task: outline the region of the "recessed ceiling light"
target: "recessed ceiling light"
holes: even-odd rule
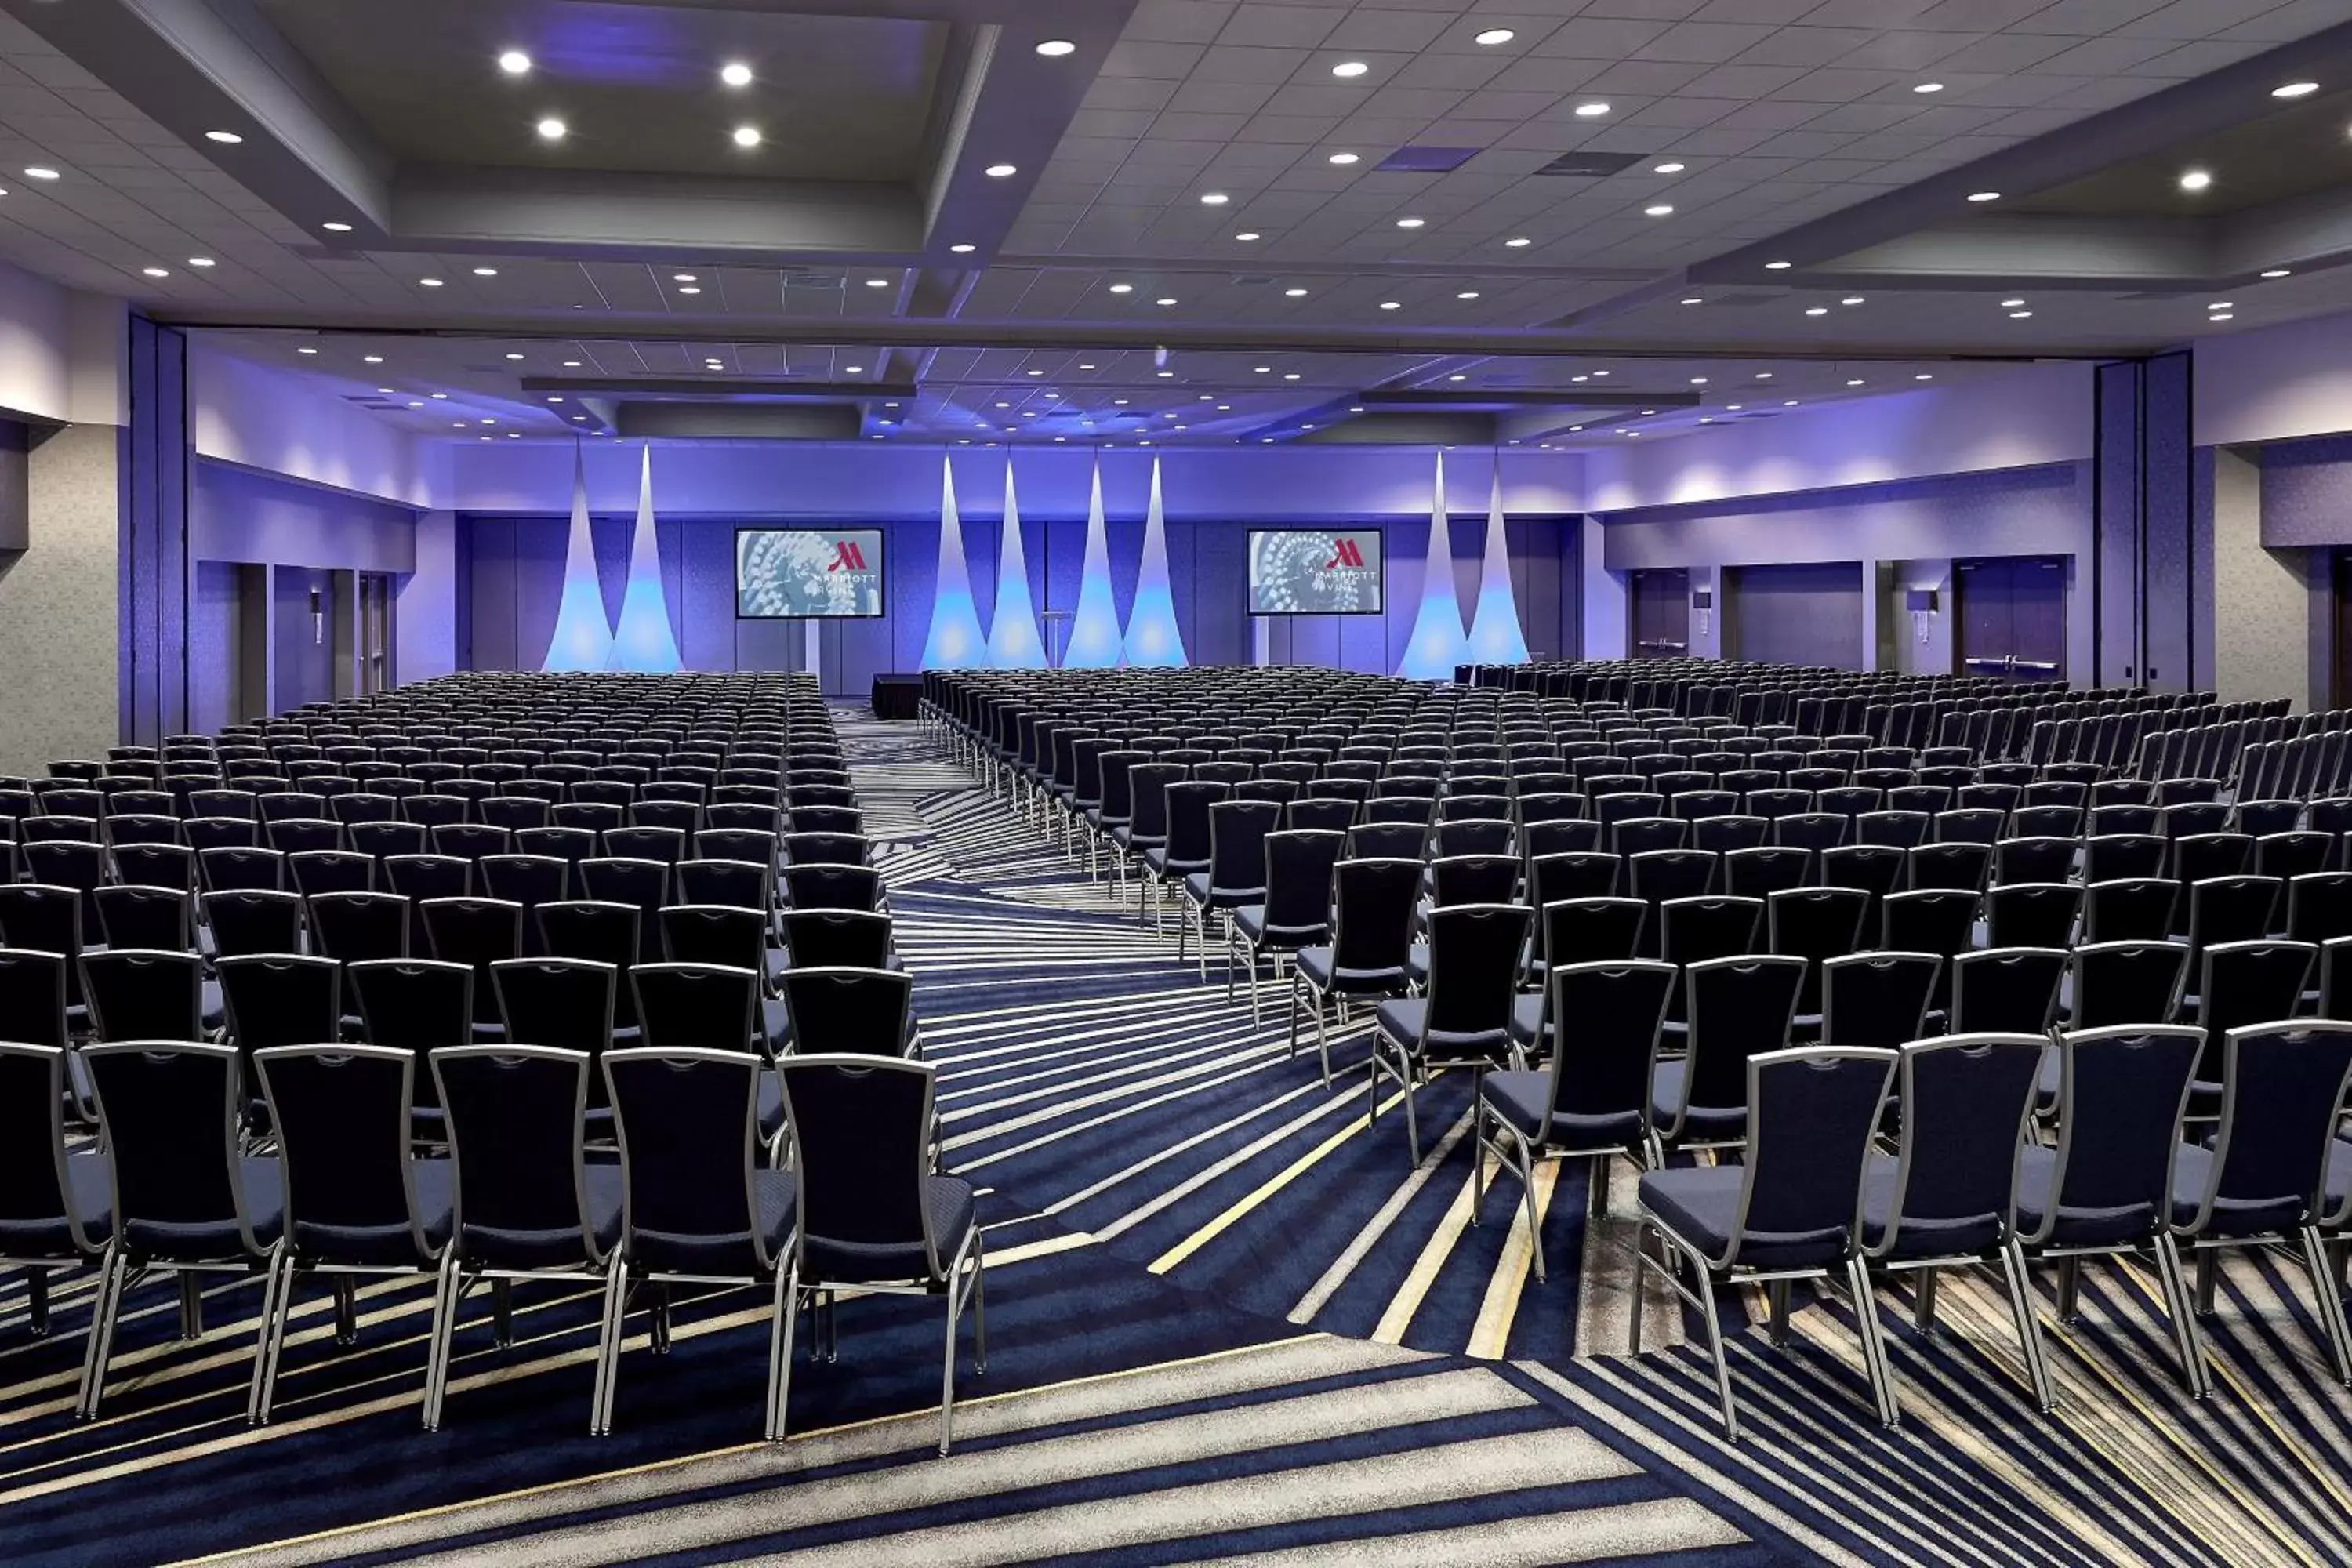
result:
[[[1370,68],[1367,63],[1360,61],[1345,61],[1335,64],[1331,68],[1331,74],[1336,77],[1349,79],[1360,77],[1367,73]]]
[[[297,353],[303,355],[317,355],[320,351],[316,347],[305,345],[297,348]]]
[[[1024,373],[1031,377],[1041,377],[1045,374],[1043,369],[1030,369]]]
[[[1172,307],[1178,303],[1178,300],[1173,297],[1161,297],[1155,300],[1155,304],[1163,307]]]
[[[1768,372],[1756,373],[1754,379],[1761,381],[1773,379],[1773,373]]]
[[[2179,187],[2185,192],[2195,193],[2206,190],[2211,185],[2213,177],[2210,172],[2197,169],[2186,171],[2179,177]]]
[[[1841,303],[1845,306],[1857,306],[1865,302],[1865,298],[1861,296],[1850,296],[1842,299]]]
[[[1078,369],[1082,371],[1092,371],[1097,368],[1095,364],[1091,363],[1082,363],[1077,365]]]
[[[1692,306],[1703,304],[1703,297],[1693,296],[1682,298],[1681,304],[1687,306]]]
[[[701,292],[700,287],[694,285],[681,285],[677,290],[679,294],[691,296],[698,295]]]
[[[753,79],[752,69],[748,64],[741,62],[729,62],[720,68],[719,77],[724,85],[734,88],[740,88],[750,85]]]
[[[689,272],[673,273],[673,281],[680,283],[692,283],[698,282],[698,275]]]
[[[1709,378],[1703,376],[1690,378],[1690,384],[1694,385],[1706,385]]]
[[[1264,365],[1254,367],[1254,374],[1270,374],[1272,367]]]
[[[532,61],[529,55],[519,49],[510,49],[499,54],[497,63],[500,70],[510,75],[527,74],[531,68]]]
[[[1765,268],[1769,270],[1785,270],[1790,268],[1792,264],[1786,260],[1775,260],[1765,263]]]
[[[1505,242],[1506,247],[1514,248],[1526,247],[1532,244],[1532,240],[1527,237],[1516,237]]]
[[[233,132],[215,130],[205,132],[206,139],[224,145],[235,145],[241,144],[244,139],[240,134]]]
[[[1826,307],[1811,307],[1805,310],[1805,314],[1810,317],[1815,317],[1826,315],[1828,311]]]
[[[1591,373],[1594,376],[1601,377],[1608,377],[1612,373],[1607,370],[1597,370]]]
[[[1940,82],[1929,81],[1913,85],[1912,90],[1916,93],[1929,94],[1938,92],[1944,89],[1944,84]]]
[[[1255,231],[1244,231],[1234,234],[1234,237],[1236,241],[1244,242],[1252,242],[1262,238],[1261,235]]]
[[[477,267],[472,269],[474,276],[488,278],[498,276],[498,268],[489,267]]]
[[[1517,37],[1513,29],[1502,27],[1486,29],[1475,35],[1474,42],[1485,47],[1496,47],[1512,41]]]
[[[2299,80],[2284,84],[2273,89],[2271,96],[2277,99],[2287,100],[2300,99],[2318,90],[2319,83],[2308,80]]]
[[[2275,279],[2291,276],[2291,269],[2281,268],[2263,270],[2260,275],[2263,279]]]
[[[1653,172],[1661,174],[1671,174],[1683,172],[1687,165],[1679,162],[1665,162],[1654,166]]]
[[[1294,382],[1302,379],[1300,373],[1285,373],[1283,377],[1286,381]]]
[[[1596,118],[1604,116],[1610,112],[1612,105],[1602,101],[1592,101],[1578,105],[1573,111],[1576,116],[1583,118]]]
[[[363,363],[373,364],[379,364],[383,363],[383,356],[376,354],[362,355]]]
[[[1927,373],[1915,374],[1915,381],[1924,382],[1934,380],[1933,374]]]
[[[1203,193],[1200,198],[1202,204],[1213,206],[1225,205],[1231,200],[1227,194],[1220,192]]]
[[[949,247],[952,254],[969,254],[973,252],[977,247],[971,243],[957,243]]]
[[[1783,406],[1791,407],[1799,405],[1799,400],[1793,399],[1784,401]]]
[[[872,288],[886,288],[889,286],[889,279],[886,278],[876,278],[866,280],[866,286]]]
[[[1344,166],[1355,164],[1360,161],[1360,154],[1343,152],[1330,154],[1328,160],[1331,164]]]
[[[28,166],[23,171],[27,177],[46,181],[55,181],[60,177],[58,170],[45,166]],[[331,224],[325,226],[331,228],[337,227]]]
[[[2233,320],[2233,313],[2226,311],[2221,311],[2209,315],[2209,322],[2221,322]]]
[[[2233,301],[2213,301],[2206,308],[2210,310],[2226,310],[2233,308]]]
[[[1381,302],[1379,308],[1383,310],[1393,310],[1401,309],[1401,302],[1391,300]]]
[[[1396,220],[1396,226],[1406,229],[1417,229],[1425,226],[1425,220],[1419,217],[1409,216]]]
[[[1130,400],[1124,397],[1119,397],[1113,400],[1114,405],[1127,405]]]
[[[1073,41],[1062,39],[1047,39],[1035,45],[1035,53],[1049,58],[1063,58],[1074,53],[1076,47]]]
[[[1124,295],[1132,292],[1133,285],[1125,283],[1118,283],[1108,286],[1108,292]]]
[[[1309,291],[1304,287],[1294,287],[1285,289],[1285,295],[1288,298],[1299,298],[1307,296]]]
[[[1003,178],[1010,177],[1017,173],[1017,166],[1008,163],[997,163],[987,166],[984,172],[987,176],[993,178]]]
[[[1475,300],[1481,297],[1479,291],[1474,290],[1458,291],[1455,297],[1458,300]]]
[[[143,275],[150,278],[158,279],[168,277],[168,269],[152,266],[142,268]]]
[[[561,141],[566,135],[568,128],[562,120],[553,117],[546,117],[537,122],[536,131],[541,139],[551,142]]]
[[[406,403],[405,406],[414,409],[422,408],[424,405],[421,401],[411,401]]]
[[[564,402],[563,396],[551,395],[546,400],[551,404],[561,404]]]
[[[1966,198],[1968,202],[1974,204],[1984,204],[1999,200],[2001,193],[1991,191],[1982,191],[1970,194]]]
[[[1865,384],[1861,378],[1848,379],[1845,384],[1848,387],[1856,387]]]
[[[207,268],[215,265],[215,259],[208,257],[192,257],[187,259],[187,265],[193,268]]]
[[[1458,383],[1466,380],[1466,374],[1457,373],[1449,375],[1447,378],[1449,382]]]
[[[1672,215],[1675,209],[1671,205],[1656,204],[1647,206],[1643,210],[1646,216],[1661,217]]]
[[[2030,310],[2021,310],[2010,312],[2011,318],[2018,320],[2030,319],[2032,313]]]
[[[845,374],[855,375],[863,374],[865,368],[861,365],[853,364],[845,367]]]
[[[1727,404],[1726,407],[1727,411],[1739,411],[1744,405],[1740,404]]]
[[[517,352],[509,352],[505,357],[510,361],[520,361],[525,357],[523,353]]]
[[[375,389],[379,395],[396,395],[394,388],[381,386]]]
[[[761,132],[755,126],[746,124],[736,128],[731,134],[732,141],[738,147],[749,149],[760,145],[763,139]]]
[[[428,277],[419,279],[420,286],[427,288],[438,288],[443,286],[443,279],[437,278]]]
[[[446,400],[449,395],[444,392],[435,392],[428,395],[431,398],[437,400]]]
[[[1590,381],[1590,376],[1586,374],[1577,374],[1570,377],[1571,383],[1581,384]]]

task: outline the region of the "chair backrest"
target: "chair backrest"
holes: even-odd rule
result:
[[[78,1206],[69,1201],[63,1108],[67,1089],[66,1052],[62,1043],[7,1042],[0,1042],[0,1252],[15,1257],[66,1258],[91,1252],[100,1239],[85,1229]],[[62,977],[52,973],[60,1017],[62,1023]],[[6,1005],[5,979],[0,979],[0,1009]],[[39,955],[56,966],[55,955]],[[0,963],[12,955],[0,951]]]
[[[417,1205],[408,1152],[415,1058],[405,1049],[328,1043],[274,1046],[253,1054],[283,1162],[285,1219],[297,1255],[321,1261],[383,1265],[389,1241],[405,1232],[414,1261],[425,1265],[436,1253]]]
[[[1402,858],[1339,860],[1334,866],[1334,966],[1345,970],[1402,970],[1411,943],[1412,920],[1422,879],[1422,862]]]
[[[452,1242],[461,1258],[491,1268],[600,1265],[603,1258],[587,1205],[583,1142],[591,1061],[586,1052],[526,1046],[447,1047],[433,1054],[431,1064],[448,1121],[456,1193]],[[547,1237],[575,1234],[581,1241],[580,1252],[549,1246]]]
[[[289,954],[261,954],[222,959],[215,964],[230,1035],[251,1073],[255,1054],[261,1049],[285,1046],[332,1045],[341,1038],[342,967],[335,959]],[[256,1080],[248,1085],[258,1092],[260,1086]]]
[[[1271,801],[1235,799],[1215,802],[1207,810],[1211,847],[1210,884],[1213,892],[1234,894],[1262,891],[1272,885],[1266,881],[1266,838],[1280,826],[1285,807]]]
[[[1649,1121],[1654,1059],[1669,999],[1681,976],[1674,963],[1630,959],[1621,961],[1556,964],[1546,976],[1551,1018],[1574,1020],[1574,1028],[1559,1032],[1549,1075],[1549,1104],[1553,1116],[1570,1121],[1554,1131],[1564,1142],[1591,1131],[1596,1142],[1635,1143]]]
[[[1845,1047],[1809,1047],[1762,1053],[1745,1063],[1748,1131],[1738,1202],[1727,1251],[1716,1263],[1728,1266],[1752,1248],[1760,1267],[1815,1267],[1847,1256],[1858,1224],[1865,1156],[1899,1058],[1894,1050]]]
[[[586,1054],[593,1061],[610,1047],[614,1029],[618,971],[614,964],[567,958],[519,958],[497,961],[488,966],[508,1043],[545,1047]],[[603,1084],[592,1075],[591,1092],[600,1091]]]
[[[664,961],[712,963],[759,970],[765,968],[769,921],[765,914],[756,907],[673,905],[657,910]]]
[[[2071,1022],[2077,1031],[2125,1026],[2169,1023],[2179,1009],[2188,975],[2189,951],[2185,944],[2158,942],[2135,941],[2094,943],[2074,948]]]
[[[471,1043],[475,972],[468,966],[417,958],[403,957],[348,963],[346,973],[368,1044],[403,1049],[420,1061],[411,1087],[421,1103],[433,1103],[436,1086],[421,1060],[435,1050]]]
[[[65,1049],[69,1040],[68,1013],[69,975],[78,982],[64,954],[32,949],[0,947],[0,1018],[7,1019],[6,1033],[11,1038],[31,1044]],[[79,995],[78,983],[72,994]]]
[[[838,967],[805,968],[796,964],[780,978],[795,1050],[806,1054],[870,1054],[894,1057],[906,1055],[907,1032],[912,1007],[912,978],[896,971]]]
[[[1728,1110],[1746,1105],[1748,1058],[1786,1048],[1809,961],[1796,956],[1744,955],[1694,963],[1684,972],[1691,1040],[1685,1096],[1685,1105]]]
[[[739,1049],[644,1048],[614,1051],[603,1062],[619,1142],[624,1187],[623,1253],[637,1268],[708,1276],[732,1270],[766,1273],[776,1264],[753,1187],[761,1059]]]
[[[110,949],[186,950],[193,946],[189,893],[180,889],[134,885],[100,887],[93,894],[102,931]]]
[[[758,1005],[763,978],[758,971],[697,963],[663,963],[634,966],[628,974],[646,1047],[660,1049],[721,1049],[743,1053],[752,1050],[760,1025]]]
[[[1442,1054],[1450,1048],[1491,1054],[1507,1044],[1519,959],[1529,931],[1533,912],[1520,905],[1489,903],[1455,905],[1433,910],[1427,919],[1430,961],[1423,1046]]]
[[[2206,1029],[2208,1044],[2197,1076],[2206,1081],[2218,1081],[2228,1030],[2291,1019],[2298,1013],[2304,990],[2319,956],[2316,949],[2308,944],[2278,941],[2246,941],[2218,944],[2204,951],[2199,967],[2199,1023]]]
[[[261,1255],[245,1200],[236,1138],[246,1089],[233,1047],[193,1042],[121,1042],[87,1047],[83,1052],[97,1100],[110,1176],[117,1236],[136,1254],[196,1262]]]
[[[880,874],[870,867],[840,865],[793,865],[782,873],[788,904],[795,908],[829,908],[873,910],[881,908],[882,891]]]
[[[93,1030],[100,1038],[110,1041],[201,1041],[203,963],[194,953],[144,950],[124,950],[83,953],[80,962]]]
[[[1328,931],[1334,894],[1334,872],[1347,840],[1341,832],[1319,829],[1294,828],[1267,833],[1263,839],[1265,931],[1286,940]]]
[[[1944,961],[1941,954],[1876,951],[1832,957],[1821,965],[1823,1004],[1822,1042],[1826,1045],[1895,1048],[1919,1037]]]
[[[1640,900],[1623,898],[1562,899],[1542,906],[1538,915],[1539,953],[1548,967],[1596,963],[1622,963],[1634,958],[1648,907]]]
[[[1902,1248],[1913,1256],[1976,1256],[1997,1245],[2013,1221],[2019,1152],[2029,1128],[2046,1034],[2004,1033],[1953,1034],[1901,1047],[1902,1129],[1888,1224],[1868,1248],[1876,1257]]]
[[[2055,948],[1991,948],[1960,954],[1950,961],[1953,1033],[1959,1034],[2045,1033],[2053,1024],[2070,958],[2067,950]]]
[[[784,943],[795,966],[885,969],[892,967],[892,925],[888,916],[874,912],[817,910],[787,911],[782,918]]]
[[[2195,1218],[2182,1229],[2239,1235],[2287,1230],[2322,1217],[2326,1205],[2326,1171],[2352,1066],[2352,1022],[2300,1018],[2235,1028],[2226,1037],[2219,1129]]]
[[[2057,1037],[2061,1061],[2057,1143],[2052,1196],[2030,1241],[2063,1239],[2070,1224],[2092,1228],[2098,1239],[2137,1240],[2152,1235],[2167,1221],[2174,1152],[2203,1035],[2194,1026],[2135,1024],[2064,1031]]]
[[[929,1279],[945,1273],[928,1201],[935,1076],[928,1065],[865,1055],[812,1055],[789,1058],[778,1064],[799,1185],[799,1224],[803,1239],[863,1249],[922,1247]]]

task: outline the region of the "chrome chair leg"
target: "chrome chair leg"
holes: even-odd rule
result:
[[[2211,1389],[2189,1287],[2183,1276],[2178,1248],[2168,1231],[2160,1231],[2155,1241],[2160,1271],[2174,1316],[2174,1330],[2182,1362],[2183,1383],[2194,1399],[2209,1398]]]
[[[435,1310],[422,1422],[425,1431],[437,1431],[445,1397],[456,1315],[462,1298],[462,1283],[454,1244],[445,1252]]]
[[[129,1260],[119,1241],[110,1246],[106,1254],[86,1353],[77,1411],[78,1419],[87,1421],[95,1418],[101,1396],[105,1373],[110,1357],[111,1344],[129,1268]]]
[[[2030,1382],[2038,1407],[2046,1414],[2053,1410],[2055,1402],[2033,1312],[2032,1302],[2021,1247],[2012,1237],[2001,1247],[2001,1258],[2012,1311]]]
[[[1866,1266],[1859,1255],[1847,1259],[1846,1270],[1858,1333],[1862,1344],[1864,1365],[1877,1415],[1885,1426],[1893,1427],[1899,1424],[1899,1412],[1894,1389],[1891,1363]],[[1785,1288],[1788,1281],[1777,1282]]]
[[[617,1252],[608,1262],[601,1301],[600,1328],[592,1396],[590,1435],[600,1436],[610,1435],[625,1313],[626,1271]]]
[[[783,1440],[788,1429],[788,1399],[792,1368],[792,1357],[802,1291],[799,1282],[799,1262],[797,1256],[784,1272],[780,1285],[781,1340],[772,1350],[772,1396],[766,1437],[772,1442]]]
[[[1937,1296],[1938,1271],[1930,1268],[1917,1270],[1915,1275],[1914,1322],[1916,1331],[1924,1335],[1932,1335],[1936,1327]]]
[[[2341,1384],[2352,1388],[2352,1327],[2347,1327],[2342,1299],[2336,1290],[2329,1266],[2324,1239],[2315,1226],[2306,1226],[2300,1229],[2300,1240],[2315,1295],[2315,1305]]]

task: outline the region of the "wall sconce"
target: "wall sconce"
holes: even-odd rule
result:
[[[323,614],[321,593],[314,586],[309,592],[310,611],[313,625],[314,646],[323,645]]]
[[[1701,639],[1710,636],[1711,616],[1714,594],[1710,586],[1698,586],[1692,591],[1692,607],[1696,618],[1696,634]]]
[[[1905,590],[1906,607],[1911,612],[1917,643],[1925,646],[1929,640],[1929,619],[1939,612],[1939,595],[1937,589],[1930,587],[1911,587]]]

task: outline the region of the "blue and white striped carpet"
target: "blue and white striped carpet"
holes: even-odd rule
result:
[[[2227,1268],[2210,1332],[2217,1392],[2201,1406],[2179,1392],[2151,1277],[2088,1270],[2080,1329],[2044,1321],[2063,1406],[2055,1419],[2032,1411],[1998,1289],[1948,1279],[1933,1340],[1883,1303],[1906,1416],[1891,1435],[1870,1420],[1845,1303],[1801,1305],[1787,1350],[1745,1333],[1732,1346],[1744,1440],[1722,1441],[1708,1371],[1654,1289],[1643,1358],[1628,1359],[1623,1221],[1588,1226],[1582,1169],[1542,1178],[1546,1285],[1533,1282],[1519,1193],[1507,1177],[1474,1205],[1462,1087],[1442,1081],[1423,1093],[1427,1161],[1411,1166],[1399,1115],[1367,1125],[1362,1043],[1344,1038],[1326,1090],[1308,1050],[1292,1059],[1274,993],[1262,1026],[1136,919],[902,727],[842,716],[935,1063],[952,1164],[982,1185],[990,1238],[991,1373],[961,1378],[956,1454],[935,1458],[939,1306],[881,1298],[844,1304],[839,1363],[796,1370],[788,1444],[756,1444],[765,1301],[730,1294],[682,1306],[667,1358],[630,1342],[612,1438],[584,1436],[594,1300],[576,1288],[522,1293],[514,1347],[494,1347],[483,1308],[464,1327],[444,1431],[416,1430],[429,1289],[402,1284],[362,1290],[361,1344],[335,1349],[324,1298],[303,1297],[271,1428],[242,1425],[255,1289],[215,1290],[206,1338],[177,1342],[168,1289],[134,1295],[102,1419],[76,1427],[68,1411],[89,1287],[60,1292],[57,1341],[27,1340],[20,1291],[0,1296],[0,1563],[150,1563],[223,1554],[250,1562],[693,1563],[729,1561],[1506,1563],[1685,1557],[1704,1562],[2337,1563],[2352,1560],[2351,1399],[2327,1375],[2294,1270],[2264,1259]]]

